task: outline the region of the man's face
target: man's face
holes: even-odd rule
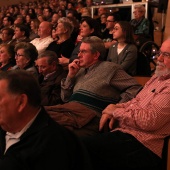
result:
[[[170,74],[170,47],[169,43],[170,45],[170,40],[166,40],[162,45],[160,49],[160,50],[157,60],[157,64],[155,74],[159,76],[166,75],[166,74]]]
[[[46,57],[41,58],[37,59],[36,64],[37,67],[40,74],[43,74],[41,75],[46,76],[48,74],[53,72],[54,70],[54,66],[55,64],[54,63],[50,64],[48,64],[48,58]]]
[[[51,30],[48,24],[46,23],[48,22],[41,22],[38,29],[38,36],[39,34],[40,38],[43,38],[51,35]]]
[[[5,16],[3,20],[3,25],[5,26],[9,26],[9,22],[7,18]]]
[[[16,27],[14,33],[16,39],[18,39],[24,36],[24,32],[19,29],[21,28]]]
[[[0,125],[4,130],[8,131],[12,130],[9,128],[15,123],[16,123],[15,121],[17,118],[19,114],[18,110],[19,106],[19,95],[15,95],[10,93],[8,90],[8,84],[7,80],[0,80]]]
[[[112,16],[108,16],[106,22],[106,27],[108,30],[112,30],[113,29],[115,24],[114,17]]]
[[[98,61],[98,57],[97,53],[92,53],[90,48],[90,44],[84,43],[82,43],[80,47],[79,53],[78,55],[79,59],[79,63],[80,67],[88,68],[89,67]]]
[[[8,31],[7,30],[3,30],[2,33],[2,41],[4,41],[4,42],[12,39],[12,36],[8,34]]]

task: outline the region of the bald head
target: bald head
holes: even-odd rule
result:
[[[38,36],[39,34],[40,38],[45,38],[51,35],[52,27],[51,23],[47,21],[44,21],[40,23],[38,31]]]

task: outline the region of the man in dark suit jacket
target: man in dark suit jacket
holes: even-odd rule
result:
[[[58,57],[55,52],[47,50],[39,54],[38,58],[36,62],[37,67],[40,74],[40,76],[39,83],[40,83],[42,99],[41,104],[44,106],[49,106],[63,103],[60,96],[61,90],[61,80],[66,77],[67,73],[59,63]]]
[[[17,70],[0,73],[0,142],[0,169],[5,170],[49,170],[53,169],[64,170],[81,170],[90,169],[88,162],[83,158],[87,157],[81,144],[77,138],[68,130],[62,127],[52,120],[48,115],[44,109],[40,107],[41,99],[40,90],[37,82],[35,78],[29,73],[25,71]]]

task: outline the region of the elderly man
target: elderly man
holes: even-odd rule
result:
[[[59,66],[59,61],[57,56],[55,52],[47,50],[39,54],[37,61],[36,59],[36,64],[39,72],[42,77],[41,78],[39,81],[40,81],[41,92],[42,98],[41,104],[45,106],[54,105],[63,103],[60,96],[61,90],[61,79],[65,78],[66,76],[66,71],[64,71],[62,66],[60,64]]]
[[[134,78],[130,76],[124,71],[120,67],[120,66],[112,62],[102,61],[104,57],[105,53],[105,47],[103,41],[99,38],[95,36],[91,36],[83,39],[81,44],[79,53],[78,55],[79,59],[75,59],[72,63],[69,64],[69,69],[68,74],[66,78],[62,80],[61,85],[62,88],[61,93],[62,101],[70,103],[78,103],[87,108],[89,108],[89,112],[96,111],[97,113],[97,117],[100,117],[102,110],[109,104],[114,103],[121,103],[129,100],[136,96],[136,95],[142,87],[134,80]],[[98,122],[96,120],[96,127],[98,126]],[[98,131],[98,128],[92,131]],[[86,116],[85,120],[88,118]],[[58,118],[55,120],[58,121]]]
[[[104,110],[100,121],[100,125],[99,129],[101,130],[105,123],[109,121],[109,126],[112,132],[105,133],[99,136],[95,136],[91,138],[84,139],[84,143],[85,143],[89,151],[93,165],[94,170],[111,169],[141,170],[146,169],[153,170],[157,170],[161,169],[161,163],[162,151],[164,142],[164,138],[170,135],[170,90],[170,38],[169,40],[164,41],[157,56],[157,65],[155,75],[148,81],[143,89],[135,98],[126,103],[112,104],[108,105]],[[117,122],[118,126],[113,128],[114,122]]]
[[[41,101],[40,89],[38,84],[35,78],[29,73],[23,70],[19,70],[15,71],[1,72],[0,75],[0,169],[3,170],[25,170],[23,169],[31,170],[35,169],[40,170],[58,169],[67,170],[91,170],[88,163],[88,158],[83,150],[81,143],[79,141],[71,132],[54,122],[40,105]]]
[[[40,38],[36,38],[29,43],[32,43],[37,49],[39,54],[44,51],[45,51],[47,47],[48,47],[51,42],[53,42],[53,38],[51,36],[52,27],[51,23],[47,21],[44,21],[40,23],[38,31],[38,34]]]

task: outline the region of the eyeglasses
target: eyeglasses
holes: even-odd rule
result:
[[[26,55],[21,54],[17,54],[16,52],[15,56],[19,57],[24,56]]]
[[[89,50],[79,50],[78,54],[79,53],[80,55],[80,53],[84,55],[85,54],[89,53],[91,51]]]
[[[166,52],[162,52],[161,51],[157,52],[157,54],[155,56],[155,58],[158,58],[161,54],[163,57],[164,58],[168,58],[169,60],[170,56],[170,53]]]
[[[115,21],[107,20],[105,21],[108,22],[113,22]]]

